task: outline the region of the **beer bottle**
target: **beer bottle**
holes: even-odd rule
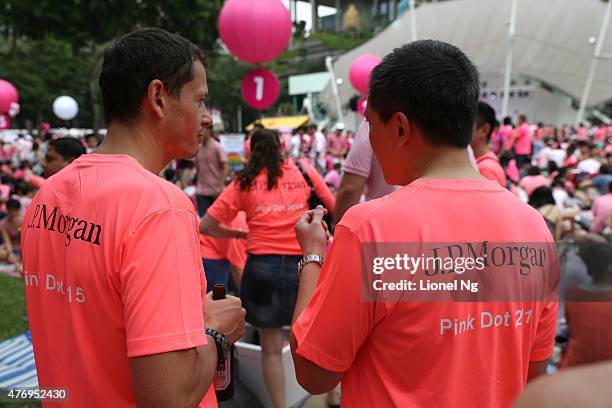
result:
[[[234,393],[234,380],[233,376],[234,366],[234,347],[230,345],[230,355],[223,361],[219,361],[213,382],[217,400],[220,401],[225,401],[231,399]],[[215,284],[213,288],[213,300],[225,299],[226,295],[225,285],[221,284]]]

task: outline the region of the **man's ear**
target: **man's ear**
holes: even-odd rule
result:
[[[411,129],[411,124],[407,117],[406,117],[404,113],[400,112],[396,112],[393,117],[394,125],[397,131],[396,136],[397,134],[397,140],[399,145],[405,145],[409,140],[412,134]]]
[[[166,98],[168,94],[164,85],[161,80],[156,79],[151,81],[147,89],[146,104],[149,109],[160,119],[164,117],[164,111],[166,107]]]

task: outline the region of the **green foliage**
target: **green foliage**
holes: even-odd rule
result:
[[[0,275],[0,309],[2,312],[2,317],[0,320],[0,341],[16,336],[28,330],[29,328],[28,324],[24,318],[26,314],[25,294],[23,280],[5,275]],[[16,402],[8,405],[14,408],[33,408],[42,406],[39,402],[24,402],[20,403]]]
[[[0,66],[0,77],[14,83],[20,94],[21,113],[14,121],[23,126],[25,118],[36,121],[45,120],[50,121],[54,126],[63,124],[52,114],[52,104],[54,99],[61,95],[69,95],[75,98],[79,106],[79,113],[74,125],[90,126],[92,120],[91,95],[89,88],[90,72],[92,68],[92,55],[81,50],[75,53],[69,43],[47,36],[40,40],[21,40],[14,51],[3,52],[0,56],[3,62]]]
[[[334,49],[349,50],[363,43],[372,37],[366,33],[363,33],[354,38],[346,33],[338,33],[318,32],[314,32],[309,38],[309,40],[316,40],[320,41],[328,47]]]
[[[211,57],[218,52],[217,17],[224,0],[188,0],[177,2],[153,0],[0,0],[0,77],[14,83],[20,93],[21,114],[13,120],[14,125],[24,126],[27,118],[35,123],[42,119],[49,121],[54,125],[63,125],[52,114],[52,101],[63,93],[73,96],[79,104],[79,115],[71,125],[86,127],[97,125],[102,126],[99,90],[97,84],[102,52],[112,40],[139,27],[156,26],[182,35],[201,47]]]

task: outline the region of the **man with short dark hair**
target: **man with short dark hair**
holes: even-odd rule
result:
[[[489,147],[492,132],[498,125],[493,108],[485,102],[479,101],[474,128],[472,135],[471,145],[474,151],[476,161],[479,173],[484,177],[491,180],[497,181],[501,187],[506,188],[506,175],[496,155]]]
[[[157,176],[172,159],[194,157],[197,152],[200,132],[212,122],[205,105],[208,94],[203,53],[186,39],[157,28],[143,28],[121,37],[105,52],[100,81],[108,132],[103,142],[94,153],[81,156],[45,183],[29,206],[23,224],[22,243],[27,303],[40,388],[65,388],[68,396],[63,406],[73,407],[186,406],[216,407],[214,390],[211,385],[218,361],[229,356],[228,342],[233,344],[244,332],[244,311],[238,298],[214,301],[205,292],[206,285],[200,257],[197,219],[193,205],[181,190]]]
[[[86,153],[86,149],[79,140],[69,137],[52,140],[49,144],[43,165],[43,174],[47,179],[67,166],[80,156]]]
[[[46,154],[42,164],[44,177],[36,176],[30,169],[26,169],[25,180],[29,185],[39,189],[45,182],[45,178],[49,178],[67,166],[80,156],[86,153],[85,148],[79,140],[69,137],[55,139],[49,142]]]
[[[508,264],[496,277],[487,287],[505,292],[506,284],[513,284],[523,302],[507,302],[484,298],[488,290],[469,301],[453,301],[458,292],[445,292],[448,300],[436,301],[434,291],[387,290],[378,292],[376,282],[403,284],[404,279],[427,284],[424,267],[404,272],[398,282],[384,280],[395,268],[393,258],[379,258],[392,266],[379,272],[365,259],[374,244],[391,244],[403,252],[410,248],[423,248],[426,243],[471,243],[495,242],[540,243],[555,245],[542,217],[512,194],[479,175],[470,162],[467,150],[471,138],[479,93],[479,80],[476,68],[460,50],[442,42],[427,40],[413,42],[393,51],[372,71],[366,117],[370,126],[370,140],[388,183],[405,187],[384,197],[351,207],[337,225],[331,250],[325,261],[326,231],[322,225],[323,207],[306,212],[295,228],[305,256],[301,262],[299,292],[292,326],[291,343],[297,379],[304,388],[315,395],[326,392],[342,381],[342,407],[439,407],[443,406],[508,407],[530,377],[542,373],[553,350],[557,311],[556,302],[537,302],[521,290],[521,284],[540,286],[545,278],[543,268],[535,267],[527,277],[521,277],[516,264]],[[436,275],[438,279],[460,280],[459,271],[451,268]],[[508,324],[489,325],[488,316],[507,316]],[[525,313],[529,313],[529,319],[515,320]]]

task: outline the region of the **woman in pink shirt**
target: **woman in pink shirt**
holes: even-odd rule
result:
[[[528,170],[528,175],[524,177],[520,180],[519,185],[526,193],[529,197],[533,191],[540,187],[545,186],[549,186],[550,182],[545,176],[541,175],[541,172],[539,168],[534,166]]]
[[[283,379],[282,350],[284,343],[283,326],[290,325],[296,301],[298,284],[297,265],[303,254],[295,235],[294,226],[304,211],[309,209],[308,200],[312,191],[299,168],[291,158],[286,158],[282,151],[277,133],[264,129],[257,129],[251,137],[251,156],[244,170],[221,194],[207,212],[200,226],[200,231],[204,234],[219,238],[246,238],[246,248],[248,255],[240,287],[243,304],[247,312],[246,320],[258,329],[261,341],[264,379],[274,407],[283,407],[285,399]],[[314,190],[330,212],[335,209],[335,199],[316,169],[305,159],[300,159],[299,163],[310,179]],[[247,235],[241,230],[228,227],[239,211],[245,211],[249,231]]]

